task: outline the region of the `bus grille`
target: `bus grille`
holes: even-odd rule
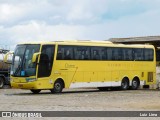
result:
[[[148,82],[153,82],[153,72],[148,72]]]

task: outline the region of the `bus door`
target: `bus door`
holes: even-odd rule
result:
[[[51,74],[51,72],[52,70],[54,57],[55,45],[43,45],[42,48],[39,62],[38,69],[38,78],[42,78],[46,77],[46,80]]]

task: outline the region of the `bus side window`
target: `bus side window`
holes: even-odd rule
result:
[[[81,56],[82,61],[83,60],[87,60],[88,58],[86,54],[86,51],[84,50],[80,53],[82,53]]]
[[[78,60],[82,60],[83,58],[83,52],[81,47],[77,46],[75,47],[74,48],[74,56],[75,58],[73,59]]]
[[[71,54],[69,49],[67,50],[66,50],[65,54],[65,58],[63,59],[67,60],[70,60],[71,58]]]
[[[124,59],[126,61],[130,60],[129,59],[129,55],[127,49],[123,49]]]
[[[132,55],[133,57],[132,53],[132,49],[128,48],[124,48],[123,51],[124,56],[124,60],[128,61],[132,61],[133,60]]]
[[[153,58],[154,54],[152,53],[154,53],[152,49],[149,49],[149,59],[147,60],[152,61],[153,61]]]
[[[118,58],[116,59],[120,60],[124,60],[124,57],[122,52],[122,48],[117,49],[118,51]]]
[[[81,51],[77,51],[75,55],[77,60],[81,60]]]
[[[118,49],[117,48],[113,48],[112,55],[112,60],[119,60]]]
[[[101,54],[101,60],[107,60],[107,54],[106,53],[107,49],[106,48],[102,48],[100,52]]]
[[[73,47],[71,46],[60,46],[58,47],[57,56],[57,60],[73,60],[74,59],[73,56]]]
[[[143,49],[137,48],[138,49],[134,49],[134,59],[135,61],[139,61],[144,60],[143,51]]]
[[[91,59],[94,60],[106,60],[107,56],[106,55],[106,48],[102,47],[92,47],[91,50]]]
[[[146,49],[144,50],[145,52],[144,53],[145,61],[153,61],[153,50],[151,49]]]
[[[81,54],[81,58],[84,60],[89,60],[90,58],[90,47],[83,47],[82,50]]]
[[[99,60],[100,59],[99,52],[98,50],[92,50],[92,59],[95,60]]]
[[[107,48],[107,58],[108,60],[112,60],[112,50],[114,49],[111,48]]]
[[[147,50],[145,50],[144,55],[146,61],[149,60],[149,51]]]
[[[57,56],[57,60],[62,60],[62,50],[60,49],[58,49]]]
[[[74,47],[74,59],[77,60],[79,59],[79,50],[78,52],[77,47]]]

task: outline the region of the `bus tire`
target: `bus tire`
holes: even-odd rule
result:
[[[50,90],[52,94],[53,93],[61,93],[64,87],[64,85],[62,81],[63,80],[57,80],[54,84],[54,88]]]
[[[140,84],[138,79],[134,78],[132,81],[132,84],[131,89],[133,90],[137,90]]]
[[[123,90],[127,90],[129,87],[129,80],[126,78],[124,78],[121,83],[121,89]]]
[[[4,78],[0,77],[0,89],[3,88],[4,84]]]
[[[42,90],[38,89],[37,90],[31,89],[31,91],[33,94],[37,94],[41,92],[40,91]]]

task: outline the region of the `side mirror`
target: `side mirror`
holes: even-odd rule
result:
[[[8,52],[7,52],[4,57],[3,62],[7,64],[12,64],[12,59],[14,52],[12,51]]]
[[[32,63],[35,63],[37,58],[37,56],[41,54],[39,51],[38,53],[34,53],[32,57]]]

